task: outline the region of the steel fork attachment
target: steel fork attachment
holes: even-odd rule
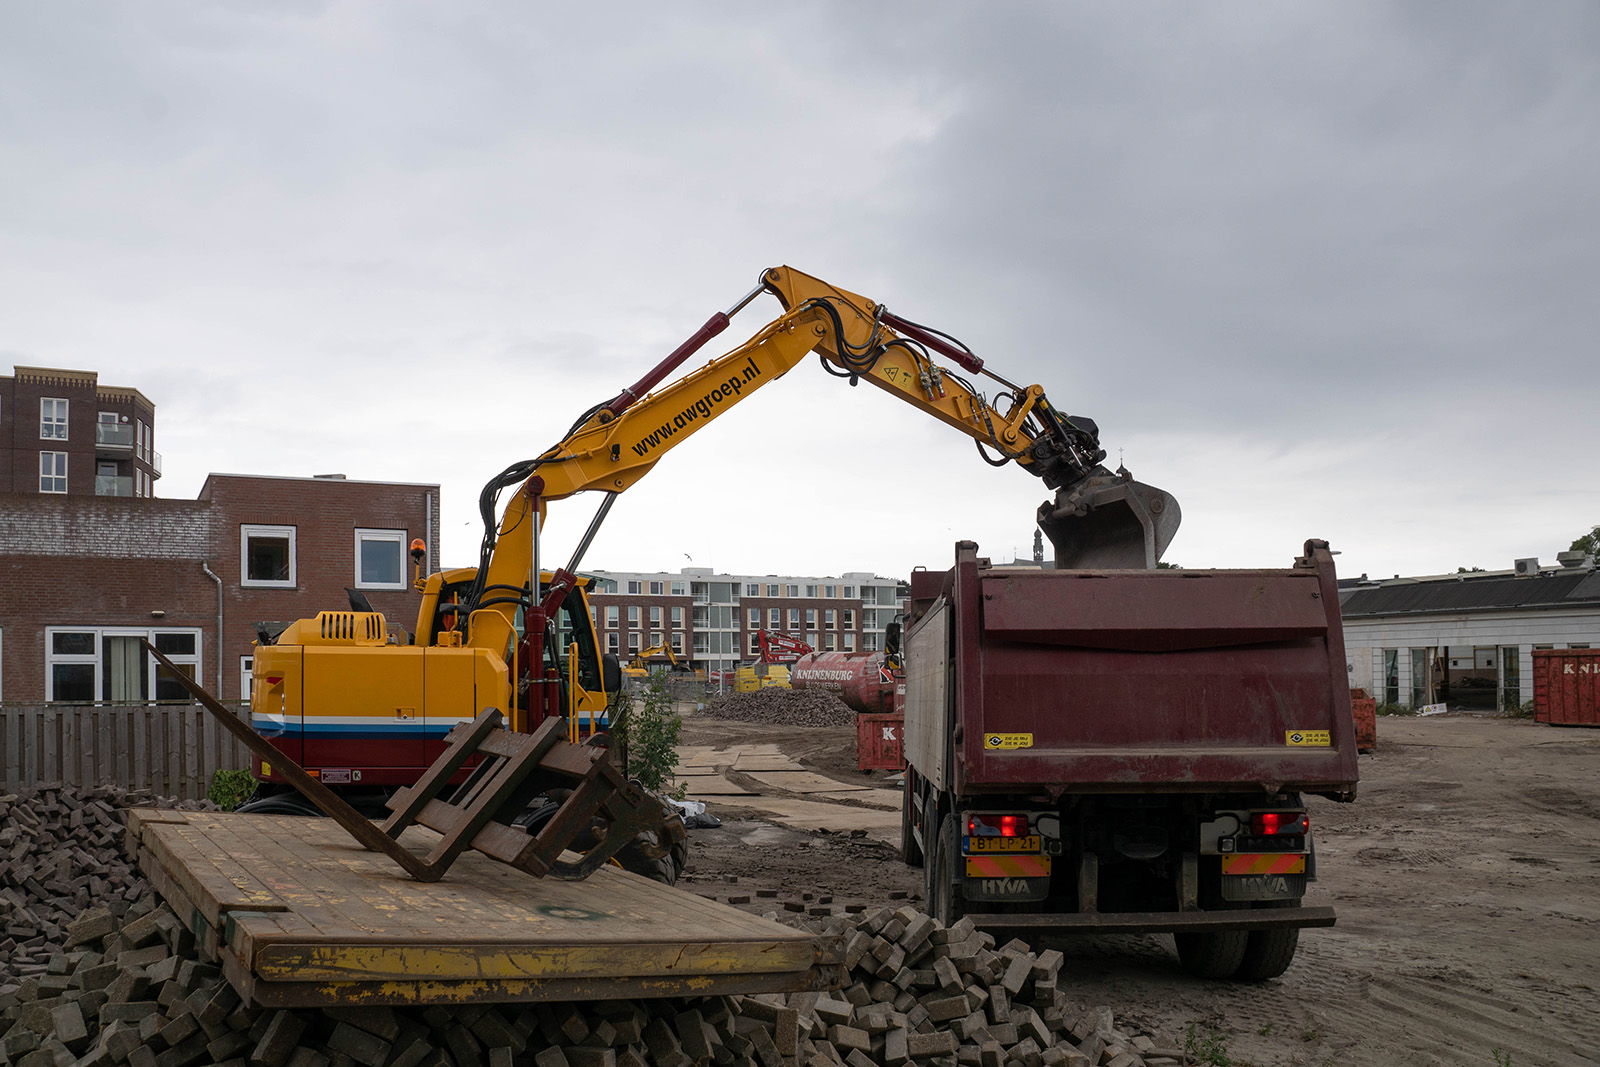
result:
[[[606,748],[572,744],[562,737],[559,719],[547,719],[531,734],[514,734],[501,728],[502,714],[490,707],[470,723],[458,724],[446,738],[447,748],[416,784],[402,789],[387,803],[393,814],[379,827],[270,744],[147,641],[141,641],[148,652],[235,737],[370,851],[382,852],[418,881],[439,881],[463,850],[473,849],[534,876],[584,880],[637,837],[644,856],[658,859],[687,836],[683,821],[673,809],[626,778],[612,764]],[[533,799],[559,789],[572,791],[548,822],[533,836],[512,825]],[[425,858],[402,845],[397,838],[413,823],[435,830],[442,836]],[[586,832],[598,838],[576,861],[559,859]],[[452,790],[449,780],[476,756],[481,759],[461,786]]]
[[[448,748],[415,785],[400,790],[387,804],[393,813],[381,829],[392,840],[414,821],[443,835],[426,862],[442,871],[468,846],[534,876],[573,880],[586,878],[641,834],[652,834],[655,842],[641,841],[639,847],[649,858],[658,858],[686,835],[681,817],[621,774],[611,762],[608,749],[568,742],[558,719],[546,719],[531,735],[517,734],[500,729],[501,713],[491,707],[471,723],[458,724],[446,738]],[[510,824],[535,798],[557,789],[572,790],[550,820],[532,836]],[[450,780],[474,755],[482,759],[448,802],[438,799]],[[559,859],[561,853],[589,831],[599,839],[576,862]]]

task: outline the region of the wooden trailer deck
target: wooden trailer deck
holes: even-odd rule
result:
[[[128,812],[129,846],[160,893],[192,930],[202,953],[216,961],[247,1003],[260,1007],[575,1000],[836,989],[843,977],[841,939],[801,932],[611,866],[578,883],[535,878],[470,851],[438,883],[415,882],[383,855],[366,851],[330,819],[138,809]],[[417,826],[400,839],[415,851],[424,851],[438,836]]]

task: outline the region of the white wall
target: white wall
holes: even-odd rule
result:
[[[1410,702],[1411,648],[1439,649],[1446,646],[1519,646],[1520,702],[1533,699],[1532,652],[1534,646],[1565,648],[1574,643],[1600,647],[1600,610],[1583,610],[1533,610],[1444,615],[1361,617],[1344,619],[1344,631],[1351,685],[1362,687],[1382,702],[1383,649],[1400,649],[1399,680],[1401,703]]]

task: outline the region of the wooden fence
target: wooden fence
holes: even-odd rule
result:
[[[85,788],[105,785],[152,790],[162,795],[191,799],[205,797],[213,772],[223,769],[247,769],[250,764],[250,753],[199,704],[44,704],[0,703],[0,771],[5,792],[56,781]],[[248,721],[248,707],[233,709]]]

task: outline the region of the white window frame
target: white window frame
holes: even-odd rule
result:
[[[39,493],[43,494],[62,495],[68,493],[68,452],[40,451]],[[59,472],[46,473],[45,469],[47,457],[51,459],[51,467],[56,467],[55,460],[59,460]],[[59,479],[62,488],[46,488],[45,482],[48,478],[53,483]]]
[[[616,629],[618,625],[619,613],[618,605],[608,605],[605,609],[605,626],[609,629]]]
[[[620,633],[616,631],[611,631],[606,634],[607,653],[614,655],[619,654],[620,648]]]
[[[766,596],[770,598],[777,598],[780,594],[780,585],[768,584],[766,586]]]
[[[241,566],[240,581],[241,587],[272,588],[295,588],[297,577],[297,526],[241,524],[240,531]],[[269,537],[276,538],[287,537],[289,565],[287,580],[274,580],[252,579],[248,576],[249,562],[249,543],[252,536],[265,538]]]
[[[638,654],[641,649],[641,642],[642,636],[640,631],[634,630],[628,631],[628,650],[630,654]]]
[[[658,606],[652,606],[649,610],[649,622],[652,627],[660,626],[662,621],[662,609]]]
[[[69,400],[63,398],[41,397],[40,402],[40,431],[39,436],[41,440],[68,440],[69,414]],[[54,405],[61,405],[57,409]]]
[[[649,591],[649,595],[663,595],[665,587],[664,583],[660,581],[650,581],[648,587]]]
[[[405,569],[405,557],[408,531],[401,529],[367,528],[355,528],[354,541],[355,588],[378,590],[403,590],[407,587]],[[363,542],[394,542],[399,548],[399,573],[397,582],[362,582],[361,577],[361,557]],[[293,543],[291,539],[291,558],[293,554]],[[291,562],[291,574],[295,571]]]
[[[686,584],[680,581],[676,581],[669,584],[670,595],[677,596],[682,596],[687,595]]]
[[[842,651],[849,653],[854,651],[854,642],[855,634],[847,632],[842,635]]]
[[[158,635],[177,634],[194,635],[194,654],[169,654],[168,658],[176,665],[193,666],[192,678],[203,678],[204,646],[204,633],[201,627],[105,627],[61,625],[45,627],[44,652],[44,673],[45,701],[55,702],[53,667],[58,664],[92,664],[94,672],[92,703],[103,704],[105,637],[142,637],[154,644]],[[93,633],[95,650],[90,654],[57,654],[53,652],[54,636],[59,633]],[[159,666],[153,656],[147,652],[144,658],[148,696],[146,702],[154,705]]]
[[[241,699],[248,702],[252,700],[253,662],[254,655],[240,655]]]
[[[642,595],[643,591],[643,586],[642,581],[636,580],[627,580],[627,591],[629,595]]]
[[[684,635],[683,631],[672,631],[670,640],[672,649],[675,655],[684,655]]]
[[[637,605],[629,605],[627,611],[627,620],[630,626],[637,626],[640,622],[640,607]]]

